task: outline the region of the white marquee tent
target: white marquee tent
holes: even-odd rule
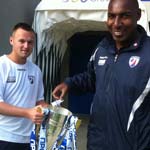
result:
[[[67,42],[69,38],[73,35],[78,32],[91,31],[106,31],[107,29],[105,24],[107,17],[107,8],[109,0],[42,0],[36,8],[34,18],[33,27],[37,33],[37,46],[34,50],[32,56],[32,60],[38,64],[41,68],[43,73],[45,88],[45,96],[47,101],[51,102],[52,100],[51,93],[54,86],[60,82],[60,70],[64,55],[66,51],[67,47]],[[139,0],[140,7],[142,11],[142,16],[138,23],[142,25],[146,30],[149,33],[148,19],[146,9],[143,4]]]

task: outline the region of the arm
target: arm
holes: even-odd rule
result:
[[[94,92],[95,90],[95,73],[93,61],[91,61],[88,63],[87,70],[88,71],[72,76],[74,77],[66,78],[65,83],[69,86],[69,90],[74,93],[79,94],[86,92]]]
[[[94,68],[93,61],[90,61],[88,65],[88,67],[87,72],[82,73],[74,76],[72,78],[68,78],[63,82],[61,84],[57,85],[53,91],[53,93],[52,93],[54,98],[57,99],[62,99],[68,91],[75,92],[73,93],[89,92],[94,92],[95,90],[95,73]]]
[[[8,104],[4,102],[0,102],[0,114],[9,116],[20,117],[24,117],[29,119],[33,121],[34,123],[39,124],[40,124],[42,120],[43,114],[38,112],[37,109],[39,106],[37,106],[33,108],[24,108],[18,107]]]
[[[39,105],[41,105],[43,107],[48,107],[49,104],[44,101],[44,87],[43,82],[42,73],[39,67],[38,68],[39,74],[38,87],[37,97],[36,106]]]

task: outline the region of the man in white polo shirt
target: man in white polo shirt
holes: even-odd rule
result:
[[[35,37],[35,33],[33,29],[29,25],[25,23],[19,23],[14,26],[10,39],[10,43],[12,47],[12,50],[10,54],[1,56],[0,59],[0,150],[30,150],[30,136],[33,124],[40,124],[42,120],[43,114],[37,112],[37,108],[40,105],[44,107],[48,105],[45,103],[43,93],[44,93],[43,86],[42,75],[39,67],[34,64],[27,59],[31,53],[34,45]]]

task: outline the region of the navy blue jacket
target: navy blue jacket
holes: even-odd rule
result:
[[[115,44],[111,37],[107,37],[102,40],[99,44],[93,55],[91,57],[88,67],[87,72],[77,75],[71,78],[67,78],[65,82],[70,86],[70,90],[74,92],[79,92],[94,91],[95,93],[91,109],[90,122],[88,128],[88,140],[87,149],[90,150],[150,150],[150,38],[147,36],[145,31],[142,27],[138,26],[138,30],[139,34],[136,39],[129,47],[121,49],[119,54],[116,53],[116,49]]]

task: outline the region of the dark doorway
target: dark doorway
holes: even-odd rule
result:
[[[87,64],[93,51],[94,51],[97,45],[101,40],[107,33],[108,32],[96,31],[89,31],[87,32],[77,33],[71,37],[69,41],[68,40],[68,44],[70,55],[69,72],[69,76],[74,76],[72,75],[80,73],[86,70]],[[89,114],[90,110],[91,103],[93,98],[93,93],[89,93],[81,95],[74,95],[70,93],[69,92],[68,99],[68,104],[69,110],[70,110],[74,113],[85,114]]]

